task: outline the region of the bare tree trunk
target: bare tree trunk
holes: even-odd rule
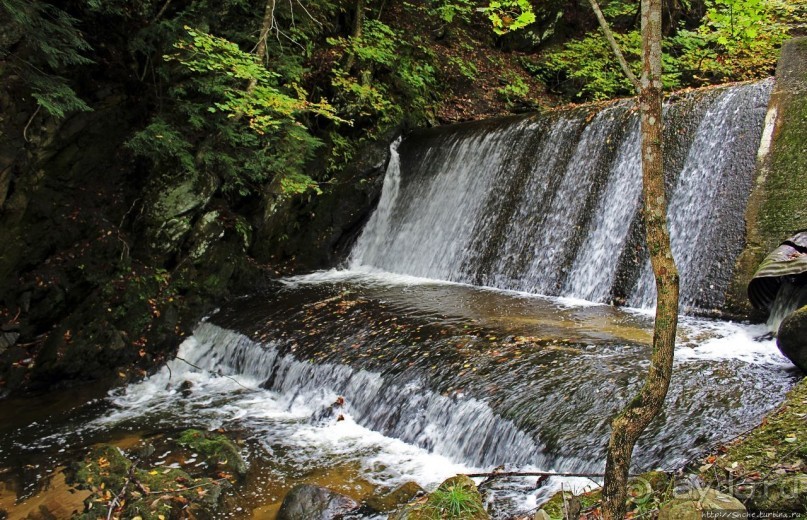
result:
[[[354,21],[354,25],[351,37],[355,40],[356,39],[361,38],[363,29],[365,5],[365,0],[357,0],[356,7],[356,12]],[[352,52],[348,55],[345,70],[348,74],[355,64],[355,53]]]
[[[260,63],[265,65],[267,58],[267,39],[271,30],[274,26],[275,21],[274,14],[276,0],[267,0],[258,41],[255,48],[255,53]],[[252,93],[257,85],[257,79],[253,78],[249,82],[246,90]]]
[[[643,69],[640,84],[639,101],[641,118],[644,218],[646,239],[657,288],[657,302],[651,364],[644,384],[639,392],[612,422],[612,431],[608,447],[603,494],[603,519],[608,520],[622,520],[626,512],[627,482],[633,448],[638,438],[661,409],[669,387],[672,371],[678,314],[678,272],[671,252],[669,234],[666,221],[666,202],[662,155],[662,15],[662,0],[642,0]]]

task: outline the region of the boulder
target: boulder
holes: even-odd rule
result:
[[[170,253],[176,251],[192,228],[195,216],[209,201],[219,186],[219,181],[215,176],[197,172],[195,175],[186,174],[168,184],[163,180],[148,187],[145,199],[144,206],[150,246],[156,253]]]
[[[372,510],[378,512],[383,513],[392,511],[418,497],[425,495],[426,493],[416,482],[408,482],[396,488],[386,494],[372,496],[365,501],[365,505]]]
[[[685,493],[677,495],[674,499],[662,506],[659,511],[658,520],[703,520],[703,511],[715,511],[745,513],[746,509],[742,503],[732,496],[724,494],[710,488],[692,489]]]
[[[807,372],[807,306],[804,306],[789,315],[784,319],[779,327],[777,335],[777,345],[781,352],[797,366],[803,371]]]
[[[459,475],[446,480],[433,492],[425,498],[408,504],[395,513],[389,516],[389,520],[430,520],[437,518],[448,520],[489,520],[489,516],[485,509],[482,498],[474,482],[468,476]]]
[[[290,490],[284,499],[277,515],[277,520],[337,520],[359,508],[359,504],[351,498],[323,487],[305,484],[296,486]]]
[[[247,467],[238,447],[229,439],[225,435],[193,429],[189,429],[181,433],[177,441],[179,445],[198,453],[213,467],[218,466],[241,476],[246,475]]]

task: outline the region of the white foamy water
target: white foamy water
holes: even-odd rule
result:
[[[210,430],[221,428],[238,429],[247,428],[270,454],[280,447],[293,453],[293,463],[302,467],[327,464],[335,460],[360,462],[366,480],[379,485],[393,487],[412,480],[426,488],[432,488],[444,479],[459,473],[467,473],[478,469],[454,462],[443,456],[387,436],[357,424],[352,415],[349,402],[342,412],[344,420],[337,421],[335,415],[318,420],[312,419],[337,400],[338,394],[328,388],[310,391],[280,393],[260,388],[262,381],[248,373],[238,373],[225,363],[199,370],[179,358],[198,366],[206,363],[201,358],[211,345],[202,345],[197,337],[189,337],[180,347],[178,357],[157,373],[139,383],[131,385],[111,398],[116,409],[88,426],[106,428],[128,422],[139,422],[146,418],[184,418]],[[219,329],[211,331],[212,337],[201,332],[203,338],[216,341],[223,337],[240,335]],[[180,386],[186,381],[192,383],[191,395],[183,396]],[[249,342],[248,338],[242,336],[235,341]]]

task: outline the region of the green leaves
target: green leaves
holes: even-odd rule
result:
[[[479,10],[487,15],[492,24],[495,33],[501,35],[520,29],[535,22],[536,17],[531,4],[528,0],[492,0],[486,8],[480,8]]]
[[[31,94],[44,111],[58,119],[74,111],[89,111],[90,107],[79,98],[62,74],[67,67],[93,63],[85,55],[91,48],[77,28],[78,21],[66,12],[48,3],[37,0],[0,0],[0,18],[11,21],[11,35],[4,34],[0,41],[0,57],[4,56],[12,45],[20,45],[24,47],[11,55],[11,64],[31,89]]]

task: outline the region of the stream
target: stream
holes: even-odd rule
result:
[[[602,472],[609,419],[640,384],[648,357],[653,317],[646,311],[364,270],[342,270],[280,280],[271,292],[243,298],[207,318],[181,346],[177,358],[146,380],[41,418],[21,417],[14,428],[6,421],[0,433],[0,479],[23,498],[38,495],[49,471],[81,456],[88,445],[107,441],[127,449],[155,436],[169,436],[187,427],[235,432],[250,467],[245,482],[234,489],[221,518],[272,518],[286,492],[297,483],[325,485],[359,499],[413,481],[429,490],[453,474],[490,470],[497,467],[525,471]],[[799,377],[762,327],[683,316],[680,328],[673,382],[665,410],[639,442],[634,459],[635,471],[672,468],[753,426],[778,403]],[[530,510],[562,485],[579,491],[595,485],[592,480],[553,478],[536,489],[536,478],[506,478],[487,492],[498,519]],[[167,466],[182,467],[189,463],[166,456]],[[339,396],[345,399],[344,407],[330,411]]]

